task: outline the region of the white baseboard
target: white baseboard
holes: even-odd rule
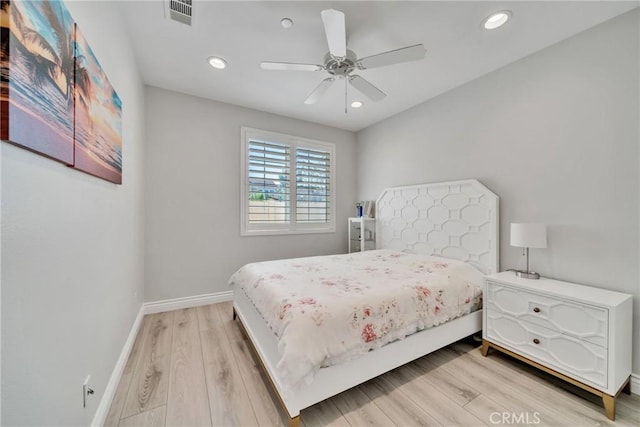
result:
[[[640,375],[631,373],[631,391],[633,394],[640,395]]]
[[[116,391],[122,374],[127,362],[134,343],[144,316],[144,303],[140,308],[129,334],[108,382],[90,426],[103,426]]]
[[[103,426],[123,372],[125,367],[144,316],[144,315],[186,308],[194,307],[233,300],[233,291],[222,292],[153,302],[142,304],[123,348],[112,373],[104,393],[92,420],[91,425],[98,427]]]
[[[144,314],[150,314],[187,308],[194,307],[233,300],[233,291],[226,291],[222,292],[180,298],[144,303]]]

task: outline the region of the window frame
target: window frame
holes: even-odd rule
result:
[[[318,140],[247,127],[242,126],[241,131],[241,177],[240,181],[241,215],[241,236],[274,235],[307,234],[334,233],[336,229],[336,156],[335,143]],[[249,143],[253,139],[289,145],[290,155],[290,222],[282,224],[262,224],[258,225],[249,223],[249,195],[248,176],[249,170],[248,159]],[[320,224],[316,223],[300,223],[296,222],[297,209],[296,148],[305,148],[322,150],[330,153],[330,167],[329,222]]]

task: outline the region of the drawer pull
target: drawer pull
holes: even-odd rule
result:
[[[533,343],[535,344],[539,344],[540,342],[540,340],[536,338],[534,340],[533,338]]]
[[[540,308],[538,307],[534,307],[533,310],[535,313],[539,313],[540,312]]]

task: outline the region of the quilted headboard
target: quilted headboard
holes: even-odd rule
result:
[[[498,272],[499,254],[499,197],[476,180],[458,181],[426,184],[389,188],[383,191],[376,203],[377,217],[376,221],[377,247],[401,250],[406,250],[464,260],[478,267],[486,274]]]

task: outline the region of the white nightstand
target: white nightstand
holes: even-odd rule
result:
[[[376,248],[375,223],[375,218],[357,217],[349,217],[348,237],[349,253],[375,249]]]
[[[611,420],[615,420],[615,398],[622,390],[630,394],[630,380],[632,360],[632,295],[544,278],[537,280],[517,278],[513,272],[503,272],[486,276],[484,293],[483,332],[482,354],[486,356],[490,347],[494,348],[569,382],[602,398],[607,416]]]

